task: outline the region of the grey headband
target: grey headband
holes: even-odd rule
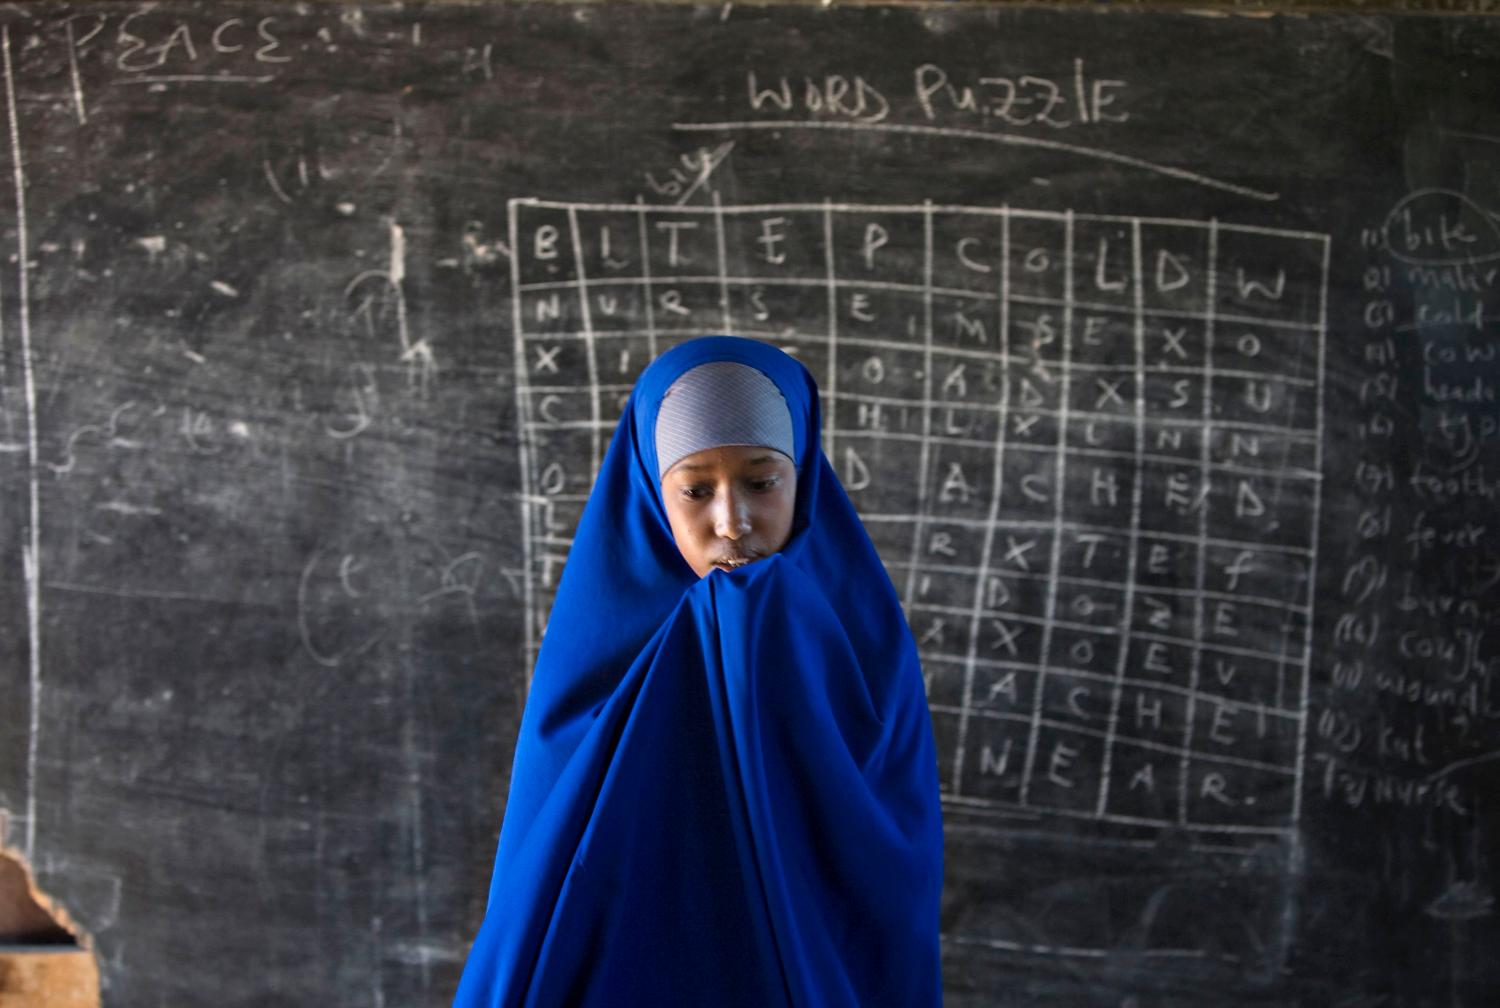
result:
[[[727,445],[758,445],[772,448],[795,460],[792,420],[786,401],[778,388],[764,373],[748,365],[727,361],[715,361],[696,366],[679,377],[663,395],[654,431],[659,480],[677,461],[702,450]]]

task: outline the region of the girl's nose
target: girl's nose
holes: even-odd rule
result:
[[[718,496],[715,508],[715,534],[721,538],[735,540],[750,532],[751,524],[747,506],[739,496],[725,491]]]

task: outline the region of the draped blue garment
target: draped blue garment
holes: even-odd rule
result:
[[[820,445],[817,386],[802,364],[772,346],[734,337],[703,337],[662,353],[638,379],[603,460],[561,577],[523,715],[485,920],[471,949],[455,1008],[510,1006],[710,1007],[925,1006],[940,1004],[938,929],[942,842],[935,750],[915,646],[891,582]],[[793,417],[798,485],[791,539],[780,553],[741,568],[697,577],[677,550],[660,495],[653,432],[660,399],[676,377],[699,364],[720,359],[756,366],[782,390]]]

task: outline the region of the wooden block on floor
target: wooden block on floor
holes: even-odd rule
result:
[[[77,946],[57,945],[53,946],[0,946],[0,1008],[99,1008],[99,978],[96,960],[91,951]]]

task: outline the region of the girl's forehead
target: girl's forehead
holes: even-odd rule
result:
[[[670,467],[665,475],[691,475],[724,471],[755,470],[782,468],[795,468],[793,460],[786,454],[776,449],[760,445],[723,445],[708,448],[683,458]]]

